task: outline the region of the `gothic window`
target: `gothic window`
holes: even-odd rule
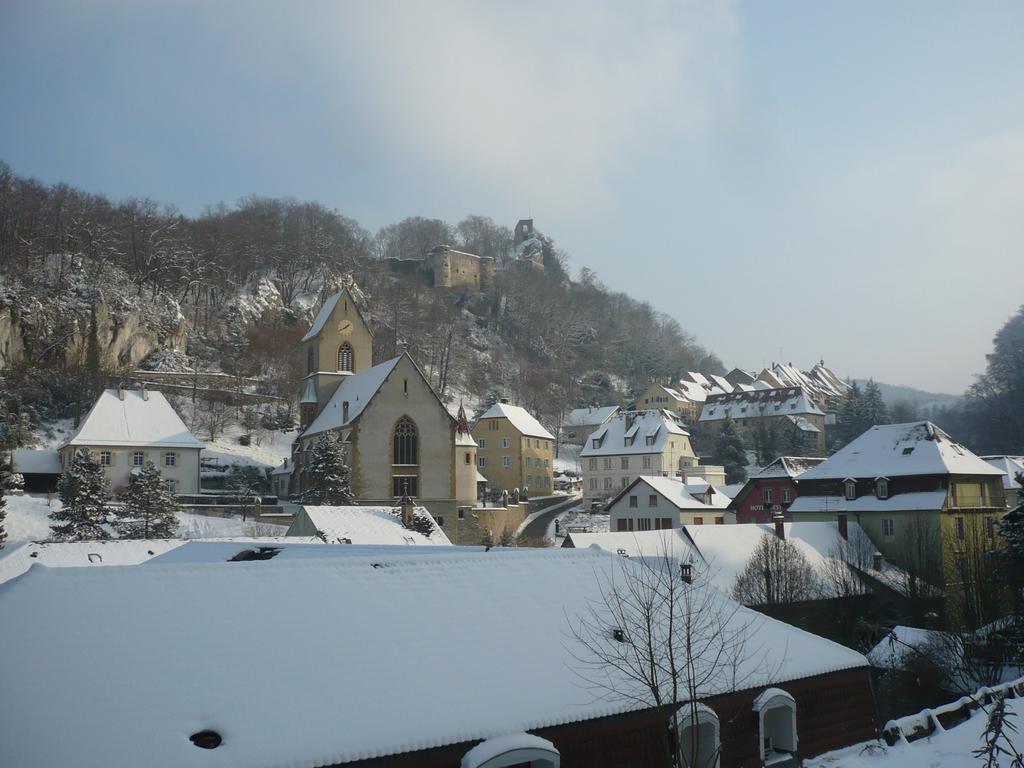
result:
[[[418,465],[418,431],[413,421],[408,416],[403,416],[397,423],[394,430],[393,447],[393,465]]]
[[[338,352],[337,370],[340,372],[350,372],[354,371],[354,356],[352,346],[346,342],[339,347]]]

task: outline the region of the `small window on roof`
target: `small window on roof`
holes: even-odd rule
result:
[[[876,480],[876,495],[878,499],[887,499],[889,495],[888,482],[887,478],[880,478]]]
[[[855,500],[857,496],[856,493],[856,481],[852,480],[846,480],[844,484],[845,496],[846,500]]]
[[[902,455],[909,455],[913,452],[914,448],[913,446],[903,448]]]

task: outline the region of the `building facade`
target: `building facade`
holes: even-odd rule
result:
[[[762,434],[773,436],[780,445],[795,442],[789,433],[795,430],[800,437],[800,443],[810,455],[824,455],[826,444],[826,415],[802,386],[779,388],[743,390],[708,397],[701,411],[699,422],[700,436],[706,443],[713,444],[723,423],[729,419],[735,424],[748,449],[753,449]]]
[[[502,400],[483,413],[472,426],[472,434],[477,446],[477,468],[486,479],[488,488],[511,493],[517,489],[531,496],[550,495],[553,490],[553,468],[555,437],[526,410]]]
[[[610,530],[618,532],[672,529],[688,525],[723,524],[735,521],[735,516],[729,513],[727,509],[705,503],[708,486],[689,487],[683,482],[674,478],[655,476],[640,476],[634,480],[608,504]]]
[[[731,502],[729,508],[736,516],[737,523],[771,523],[775,514],[782,514],[786,520],[791,519],[788,511],[790,506],[799,494],[797,479],[807,470],[821,463],[825,459],[819,458],[783,456],[777,459],[750,476]]]
[[[560,428],[559,437],[562,444],[582,446],[590,434],[601,426],[619,412],[619,406],[605,406],[601,407],[590,407],[573,409],[565,418]]]

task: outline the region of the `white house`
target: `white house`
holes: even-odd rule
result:
[[[197,494],[200,489],[200,453],[206,446],[192,434],[162,394],[157,391],[127,389],[105,389],[84,419],[75,435],[61,444],[58,449],[61,470],[69,468],[76,452],[81,449],[88,449],[100,464],[115,493],[128,487],[132,470],[141,469],[147,460],[153,462],[161,472],[170,492],[178,494]]]
[[[641,531],[677,528],[687,525],[702,525],[735,523],[735,514],[727,510],[730,499],[707,483],[688,484],[674,478],[655,476],[641,476],[635,479],[608,504],[611,531]]]

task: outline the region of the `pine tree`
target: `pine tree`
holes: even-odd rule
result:
[[[10,467],[10,462],[6,454],[0,450],[0,548],[2,550],[7,539],[7,534],[5,526],[7,502],[5,492],[11,488],[10,478],[13,476]]]
[[[161,472],[151,461],[146,461],[140,472],[132,477],[127,491],[124,497],[124,505],[115,523],[115,527],[120,537],[130,539],[173,538],[177,533],[178,523],[177,513],[178,505],[175,495],[169,490],[163,480]]]
[[[862,393],[857,382],[853,382],[840,403],[836,419],[836,433],[837,443],[834,447],[839,448],[844,446],[865,431],[863,411]]]
[[[69,468],[61,476],[58,482],[58,492],[62,507],[51,513],[50,517],[56,524],[52,528],[54,536],[57,540],[74,541],[111,538],[103,526],[107,521],[111,511],[108,505],[109,485],[100,465],[87,450],[83,449],[76,453]]]
[[[865,430],[872,426],[890,423],[888,410],[878,386],[873,380],[869,380],[865,387],[862,398],[862,404],[863,426]]]
[[[996,551],[1003,565],[1003,574],[1013,589],[1017,613],[1024,611],[1024,473],[1018,473],[1015,480],[1022,485],[1018,492],[1017,505],[999,521],[999,532],[1004,542],[1004,546]]]
[[[727,417],[723,422],[718,435],[714,452],[716,461],[724,467],[726,475],[726,482],[730,484],[743,482],[746,478],[746,467],[747,461],[746,452],[743,441],[733,420]]]
[[[330,432],[317,442],[312,451],[312,459],[305,468],[308,487],[303,496],[303,503],[315,505],[347,506],[355,504],[355,499],[351,490],[350,469],[346,462],[345,448],[339,436]]]

